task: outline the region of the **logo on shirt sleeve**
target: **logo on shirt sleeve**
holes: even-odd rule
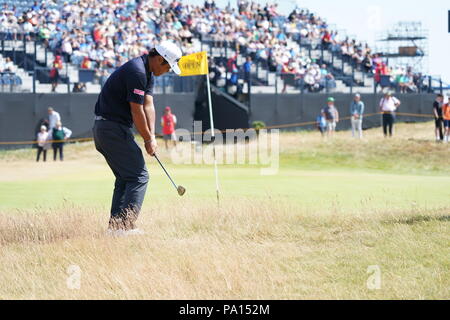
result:
[[[145,92],[141,90],[137,89],[134,89],[133,93],[139,95],[144,96],[145,94]]]

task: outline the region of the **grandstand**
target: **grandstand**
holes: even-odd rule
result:
[[[193,6],[187,2],[150,0],[139,1],[109,0],[98,1],[88,0],[48,1],[36,2],[32,0],[13,1],[4,0],[0,20],[1,59],[10,58],[14,63],[14,72],[9,71],[1,76],[2,91],[38,92],[45,93],[53,92],[49,74],[56,56],[64,57],[64,66],[60,71],[60,81],[54,92],[64,93],[71,92],[76,83],[86,83],[86,93],[98,93],[105,78],[116,68],[129,59],[146,52],[162,39],[171,38],[182,46],[184,54],[205,50],[209,52],[215,85],[230,93],[237,94],[244,92],[260,93],[349,92],[371,93],[386,86],[384,79],[390,75],[381,71],[384,62],[369,46],[347,36],[327,25],[325,20],[305,9],[295,9],[288,17],[278,14],[276,4],[264,6],[258,4],[241,1],[238,9],[218,8],[206,2],[203,7]],[[175,92],[194,90],[192,79],[178,79],[171,74],[157,80],[156,92]],[[432,84],[431,78],[417,76],[412,78],[416,92],[429,91],[438,86]],[[249,71],[245,71],[245,62],[248,56],[253,59]]]

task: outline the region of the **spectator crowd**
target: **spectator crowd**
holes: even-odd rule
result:
[[[189,54],[200,50],[195,39],[210,39],[218,46],[222,46],[225,41],[240,53],[256,62],[264,61],[271,71],[279,71],[287,84],[302,85],[308,92],[317,92],[329,85],[333,86],[333,75],[326,65],[321,65],[309,58],[299,44],[319,45],[340,55],[347,62],[354,62],[357,68],[374,75],[376,82],[380,83],[381,75],[391,75],[393,85],[402,92],[415,91],[420,77],[412,73],[411,69],[391,68],[366,44],[340,35],[338,31],[332,30],[324,19],[306,10],[296,8],[287,17],[278,13],[278,3],[262,5],[253,1],[237,0],[237,9],[230,7],[218,8],[213,0],[206,0],[203,6],[191,5],[188,1],[142,0],[138,1],[126,0],[81,0],[55,1],[45,0],[32,2],[26,10],[19,10],[13,5],[3,4],[0,19],[1,30],[15,31],[29,38],[34,32],[42,42],[57,55],[83,69],[95,69],[98,80],[131,58],[144,54],[162,40],[172,39],[180,45],[184,54]],[[218,69],[227,67],[231,79],[236,72],[231,65],[225,66],[218,64]]]

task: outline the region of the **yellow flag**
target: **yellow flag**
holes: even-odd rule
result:
[[[209,73],[208,68],[207,52],[205,51],[192,54],[182,57],[178,63],[181,70],[180,76],[186,76],[205,75]]]

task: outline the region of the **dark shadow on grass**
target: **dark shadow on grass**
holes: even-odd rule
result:
[[[393,223],[411,225],[418,223],[427,222],[431,222],[435,221],[442,222],[448,222],[450,221],[450,217],[449,215],[437,216],[430,216],[416,215],[418,216],[414,216],[402,219],[386,221],[386,223]]]

